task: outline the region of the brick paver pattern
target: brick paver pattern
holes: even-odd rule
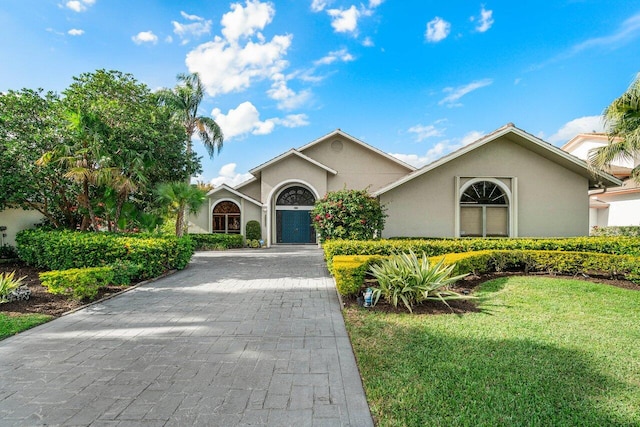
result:
[[[105,426],[143,425],[148,426],[226,426],[247,425],[292,426],[373,426],[342,316],[333,281],[328,274],[319,249],[308,247],[281,247],[272,249],[198,253],[186,269],[0,342],[0,426],[78,425]]]

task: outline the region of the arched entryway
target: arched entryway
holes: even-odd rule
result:
[[[315,201],[315,197],[310,190],[300,185],[293,185],[283,189],[277,196],[275,205],[276,223],[276,243],[289,244],[301,244],[316,243],[316,233],[311,221],[311,214]]]
[[[231,201],[222,201],[213,206],[212,221],[212,233],[241,234],[241,211],[239,206],[235,203]]]

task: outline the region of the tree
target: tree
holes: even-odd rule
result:
[[[176,223],[175,228],[176,236],[180,237],[183,235],[185,227],[185,213],[188,212],[192,214],[196,214],[206,199],[206,192],[196,187],[181,181],[165,183],[158,186],[156,191],[159,203],[163,205],[169,214],[176,217]]]
[[[384,227],[385,217],[384,211],[377,198],[371,196],[367,190],[345,190],[326,193],[325,197],[316,202],[311,212],[313,224],[322,241],[333,239],[367,240],[378,236]]]
[[[106,224],[110,230],[118,231],[121,216],[126,214],[129,224],[133,219],[145,217],[141,213],[150,212],[157,207],[152,183],[182,180],[187,172],[200,167],[197,159],[187,159],[183,142],[186,137],[184,128],[171,120],[173,111],[158,104],[156,95],[130,75],[115,71],[99,70],[74,77],[74,82],[63,92],[63,96],[24,89],[20,92],[11,91],[0,95],[0,168],[0,209],[10,206],[39,210],[53,227],[86,228],[92,223],[94,230]]]
[[[187,74],[181,73],[177,77],[179,83],[174,89],[162,89],[157,94],[161,104],[165,105],[173,111],[175,119],[184,127],[187,137],[185,143],[187,157],[190,158],[192,153],[192,138],[196,131],[211,158],[215,153],[220,151],[223,145],[224,136],[222,131],[218,124],[210,117],[202,116],[198,115],[198,109],[204,97],[204,87],[201,81],[198,73]],[[189,182],[193,173],[191,170],[188,175]]]
[[[626,92],[612,102],[603,112],[607,133],[609,137],[608,145],[592,150],[589,154],[589,161],[592,166],[599,169],[607,169],[615,159],[631,160],[640,158],[640,72],[634,81],[629,87]],[[632,171],[631,176],[640,183],[640,165],[637,165]]]

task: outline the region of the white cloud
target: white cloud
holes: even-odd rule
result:
[[[451,24],[439,17],[435,17],[434,19],[428,22],[425,34],[425,39],[429,42],[435,43],[440,41],[444,39],[450,34]]]
[[[79,36],[83,35],[85,31],[81,29],[77,29],[73,28],[75,29],[70,29],[68,32],[69,35],[74,36]]]
[[[371,8],[375,8],[382,4],[384,0],[370,0],[369,3],[369,7]]]
[[[587,40],[574,46],[571,51],[571,54],[575,54],[584,50],[596,47],[614,47],[617,45],[623,44],[636,38],[640,35],[640,13],[639,13],[624,21],[617,31],[609,35],[601,37],[593,38]]]
[[[143,31],[134,36],[132,36],[132,40],[137,44],[148,43],[156,44],[158,40],[158,37],[151,31]]]
[[[330,52],[324,57],[318,60],[314,61],[314,65],[318,66],[321,65],[328,65],[333,63],[337,61],[346,62],[350,62],[356,59],[350,54],[346,48],[344,48],[339,50]]]
[[[373,47],[374,45],[374,44],[373,40],[369,37],[365,37],[365,38],[362,43],[363,46],[368,47]]]
[[[457,139],[445,139],[432,146],[424,155],[412,154],[389,154],[415,167],[422,167],[439,159],[444,156],[473,142],[484,136],[484,133],[479,131],[471,131],[461,138]]]
[[[494,24],[494,20],[492,15],[494,11],[490,10],[486,10],[483,5],[478,20],[478,22],[475,28],[477,32],[485,32],[489,30],[492,26]],[[471,17],[471,21],[475,21],[476,17]]]
[[[555,144],[564,143],[580,133],[604,132],[604,125],[602,120],[602,116],[599,115],[595,116],[586,116],[574,119],[566,123],[555,133],[548,138],[548,142]]]
[[[434,124],[428,125],[423,125],[419,124],[412,127],[408,129],[408,132],[416,135],[415,139],[418,143],[426,139],[434,137],[439,137],[443,136],[446,129],[442,128],[437,128]],[[436,124],[441,122],[439,120]]]
[[[224,184],[234,187],[252,178],[254,176],[249,173],[240,173],[236,172],[237,163],[229,163],[222,166],[219,171],[217,177],[213,179],[209,182],[215,186],[213,187],[218,187]]]
[[[285,110],[292,110],[302,106],[307,103],[311,96],[311,90],[304,90],[297,92],[288,87],[287,78],[282,73],[277,73],[271,77],[273,81],[271,88],[267,92],[270,98],[278,101],[278,108]]]
[[[442,91],[450,94],[438,102],[438,105],[445,105],[451,107],[461,106],[462,104],[458,103],[457,101],[464,96],[469,93],[478,89],[491,85],[494,81],[491,79],[481,79],[483,80],[478,80],[465,85],[454,88],[449,86]]]
[[[82,12],[86,11],[89,7],[95,4],[95,0],[71,0],[64,3],[67,8],[72,10],[76,12]]]
[[[259,112],[251,102],[246,101],[242,103],[235,109],[229,110],[227,114],[223,114],[221,110],[217,108],[213,110],[212,115],[214,119],[222,129],[226,139],[230,139],[250,133],[254,135],[265,135],[271,133],[274,129],[276,125],[292,128],[308,125],[307,116],[303,114],[289,115],[283,118],[270,118],[261,122]]]
[[[183,44],[188,43],[190,37],[198,38],[203,35],[210,33],[212,25],[212,20],[206,20],[200,16],[188,14],[181,10],[181,16],[185,19],[192,22],[188,23],[181,23],[176,21],[172,21],[173,28],[173,32],[181,38]]]
[[[232,43],[236,42],[241,37],[249,37],[264,29],[272,20],[275,14],[275,10],[273,4],[268,2],[263,3],[258,0],[246,0],[244,8],[240,3],[235,3],[231,5],[231,11],[224,14],[221,21],[223,27],[222,32],[228,41]]]
[[[256,0],[246,0],[246,8],[238,3],[231,5],[232,11],[223,15],[222,21],[224,37],[216,36],[213,41],[202,44],[187,54],[186,64],[190,72],[198,72],[209,95],[214,96],[220,93],[227,93],[246,89],[255,81],[266,79],[277,80],[289,63],[284,59],[292,41],[292,35],[276,35],[268,42],[260,32],[271,21],[275,12],[271,3],[261,3]],[[245,43],[240,43],[240,37],[249,38]],[[250,39],[255,35],[255,40]]]
[[[312,0],[311,6],[311,10],[314,12],[319,12],[323,11],[327,7],[330,2],[327,0]]]
[[[348,9],[330,9],[326,11],[332,19],[332,23],[331,24],[335,31],[339,33],[348,33],[357,34],[358,20],[361,14],[354,4]]]

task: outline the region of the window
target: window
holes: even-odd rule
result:
[[[216,205],[213,210],[213,218],[212,229],[213,233],[239,234],[241,230],[240,223],[240,208],[234,202],[228,201],[223,201]]]
[[[283,206],[314,206],[315,202],[315,198],[313,194],[307,189],[303,187],[299,186],[292,186],[281,193],[277,198],[276,205]]]
[[[497,183],[490,181],[478,181],[470,185],[465,189],[460,198],[460,237],[509,237],[508,196],[504,191]]]

